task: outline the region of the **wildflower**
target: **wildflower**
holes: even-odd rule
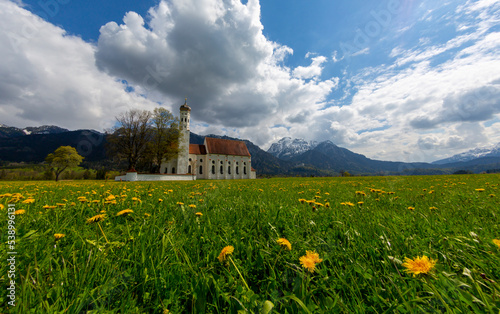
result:
[[[500,240],[498,239],[493,239],[492,242],[498,246],[500,249]]]
[[[35,199],[31,198],[28,198],[21,203],[26,204],[31,204],[35,202]]]
[[[312,259],[316,264],[322,262],[323,260],[319,258],[319,254],[314,251],[312,251],[306,250],[306,255],[307,257]]]
[[[18,211],[17,209],[14,213],[14,215],[18,215],[25,214],[26,211],[23,209],[19,209]]]
[[[159,198],[161,199],[158,199],[158,202],[163,202],[163,199]]]
[[[218,260],[221,262],[225,261],[227,255],[231,255],[234,251],[234,247],[232,246],[227,246],[225,247],[224,247],[218,257]]]
[[[486,190],[483,188],[477,188],[479,189],[475,189],[475,191],[479,192],[483,192]]]
[[[405,258],[405,262],[401,265],[406,268],[405,272],[413,274],[414,278],[417,275],[422,274],[426,274],[430,272],[437,262],[436,260],[430,259],[426,256],[418,257],[418,256],[414,259]]]
[[[189,207],[192,208],[196,208],[196,205],[194,204],[190,204]]]
[[[43,208],[44,209],[54,209],[58,207],[56,206],[44,205]]]
[[[365,203],[363,201],[359,201],[357,204],[361,206],[362,205]]]
[[[3,210],[5,207],[3,204],[0,204],[0,210]]]
[[[284,238],[279,238],[281,239],[277,239],[276,242],[284,248],[288,248],[286,249],[291,250],[291,244],[288,240]]]
[[[149,217],[152,216],[148,213],[145,213],[144,215],[145,217]]]
[[[310,258],[306,256],[303,256],[299,258],[299,260],[302,266],[308,270],[309,272],[313,273],[315,269],[315,261]]]
[[[196,212],[195,215],[197,216],[201,216],[204,215],[200,212]]]
[[[428,208],[430,209],[428,210],[437,210],[438,208],[433,206]]]
[[[132,197],[132,201],[142,203],[142,202],[139,198],[135,197]]]
[[[133,213],[133,210],[129,209],[124,209],[126,210],[123,210],[117,213],[116,215],[119,216],[125,216],[131,213]]]
[[[410,206],[406,209],[410,210],[414,210],[415,208]]]
[[[104,200],[109,201],[115,200],[115,196],[113,195],[108,195],[110,196],[106,197],[107,198]]]
[[[307,201],[304,199],[299,199],[299,202],[303,204],[304,203]]]
[[[56,241],[66,236],[64,235],[66,234],[55,233],[57,234],[54,234],[55,239]]]
[[[87,220],[87,224],[89,224],[102,221],[106,218],[106,215],[104,214],[98,214],[100,215],[96,215],[88,219]]]
[[[185,204],[181,202],[176,202],[178,203],[176,204],[181,206]]]

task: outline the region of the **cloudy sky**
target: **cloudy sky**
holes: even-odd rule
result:
[[[453,1],[409,0],[364,1],[360,0],[246,0],[111,0],[107,1],[45,0],[0,0],[0,123],[18,127],[52,124],[70,129],[89,128],[101,130],[114,124],[114,117],[132,108],[147,109],[162,106],[176,113],[186,97],[192,109],[192,131],[199,134],[222,134],[250,140],[265,149],[284,136],[320,141],[330,140],[336,144],[375,159],[408,161],[433,161],[476,147],[500,143],[500,0]]]

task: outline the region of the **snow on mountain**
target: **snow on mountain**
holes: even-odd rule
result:
[[[451,157],[439,160],[433,162],[433,164],[443,164],[457,162],[466,162],[475,159],[485,157],[500,157],[500,143],[499,143],[488,146],[479,148],[475,148],[465,152],[455,155]]]
[[[273,143],[267,152],[278,158],[282,159],[287,160],[293,157],[301,154],[316,147],[319,143],[315,141],[307,141],[303,139],[293,139],[290,137],[284,137],[276,143]]]
[[[37,127],[27,127],[23,129],[15,127],[11,127],[0,123],[0,138],[8,138],[21,136],[35,134],[52,134],[59,133],[68,132],[69,130],[55,126],[48,126],[48,125]]]

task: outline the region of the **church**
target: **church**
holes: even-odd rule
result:
[[[191,110],[186,101],[180,108],[180,121],[179,152],[177,158],[162,162],[159,170],[166,175],[189,175],[197,179],[256,179],[256,171],[251,166],[251,156],[244,142],[242,141],[205,137],[203,145],[194,144],[190,144],[190,114]]]

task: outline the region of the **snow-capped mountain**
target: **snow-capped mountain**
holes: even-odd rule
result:
[[[455,155],[451,157],[439,160],[433,162],[433,164],[443,164],[457,162],[465,162],[470,161],[474,159],[485,157],[500,157],[500,143],[480,148],[477,148]]]
[[[68,132],[69,130],[55,126],[48,126],[48,125],[37,127],[27,127],[23,129],[15,127],[8,126],[0,123],[0,138],[8,138],[21,136],[33,134],[54,134],[59,133]]]
[[[307,151],[315,148],[319,143],[315,141],[307,141],[303,139],[293,139],[290,137],[284,137],[276,143],[273,143],[267,152],[280,159],[287,160],[293,157],[301,154]]]

